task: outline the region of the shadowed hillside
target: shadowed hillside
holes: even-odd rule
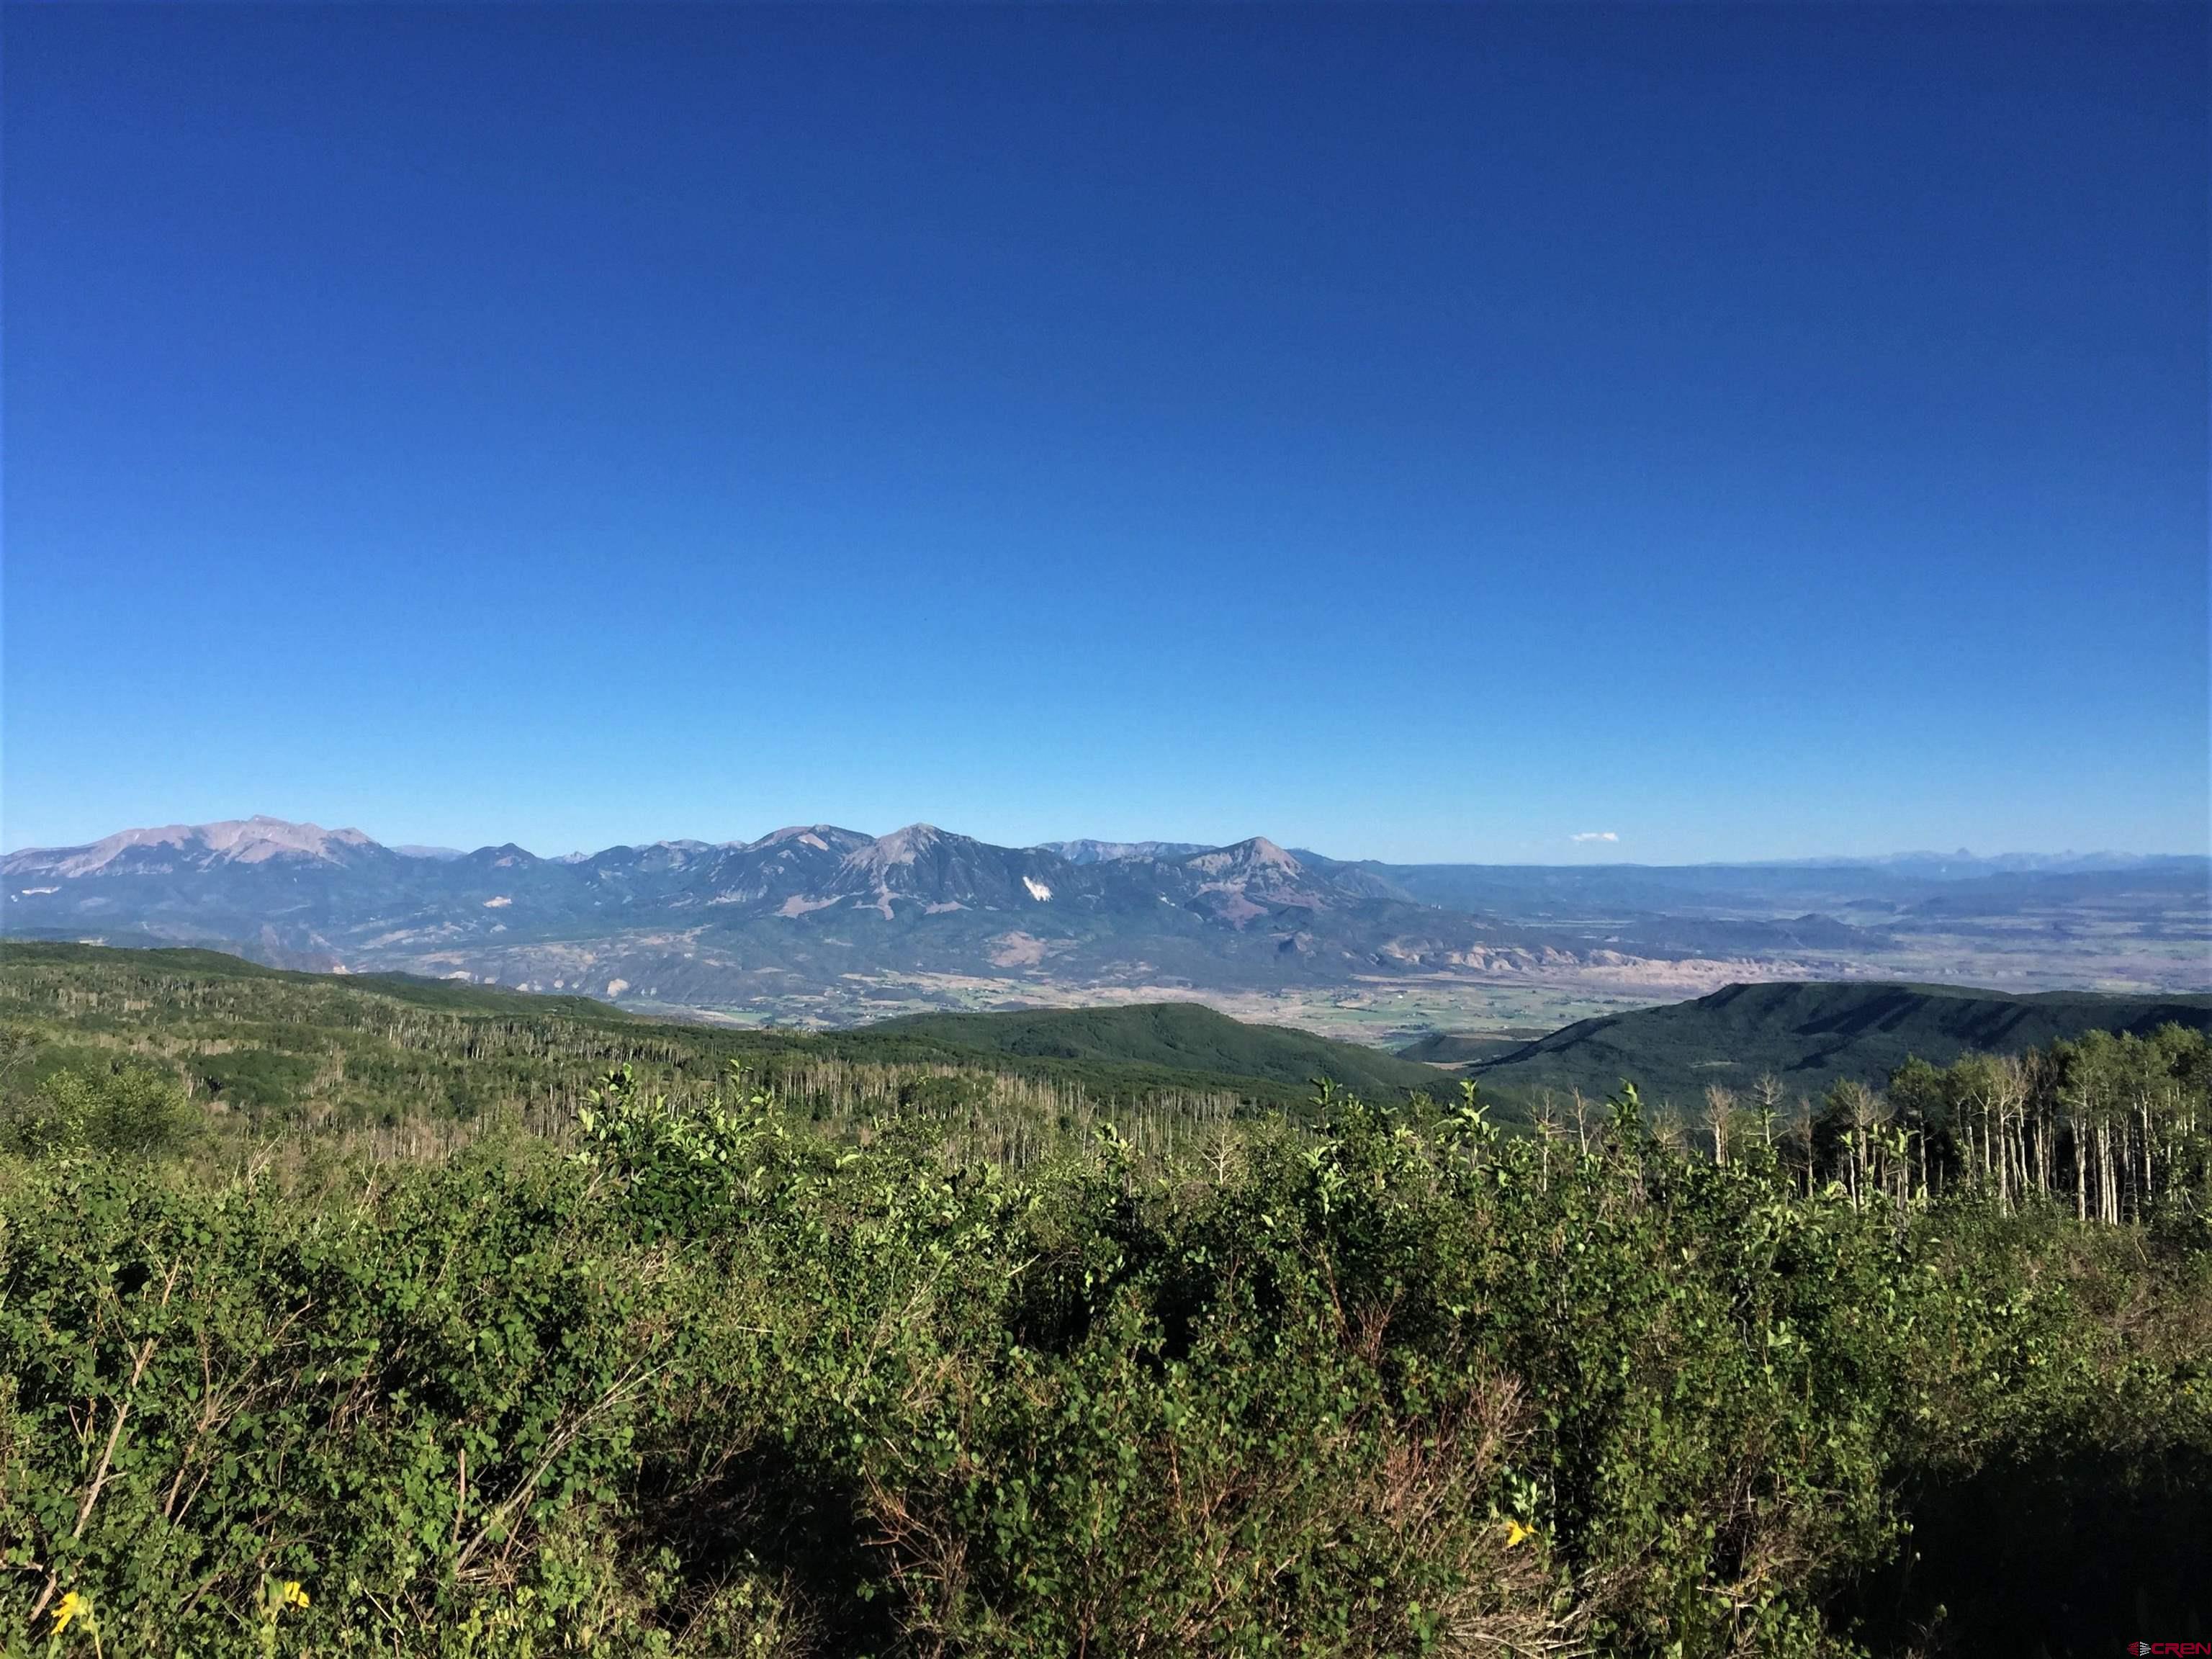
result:
[[[1455,1066],[1501,1059],[1552,1033],[1544,1030],[1524,1030],[1489,1036],[1436,1030],[1397,1051],[1401,1058],[1434,1065]]]

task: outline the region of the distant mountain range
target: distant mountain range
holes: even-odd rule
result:
[[[1736,979],[1864,974],[1924,938],[1959,939],[1995,914],[2017,935],[2021,915],[2100,904],[2099,951],[2130,928],[2155,945],[2154,983],[2191,986],[2191,943],[2209,937],[2206,860],[2103,857],[2035,870],[1998,860],[1966,876],[1954,858],[1784,866],[1509,867],[1347,862],[1253,838],[1224,847],[1084,840],[1013,849],[918,823],[880,837],[826,824],[784,828],[751,842],[670,841],[545,859],[512,843],[470,850],[384,846],[359,831],[257,818],[125,831],[82,847],[17,851],[4,858],[5,932],[17,936],[219,946],[274,965],[346,971],[398,971],[810,1023],[843,1023],[917,1007],[974,1007],[1052,998],[1286,991],[1325,998],[1339,988],[1593,975],[1644,1001]],[[2035,947],[2047,956],[2069,947],[2053,933]]]
[[[1005,848],[920,823],[878,837],[827,824],[787,827],[751,842],[675,841],[547,860],[511,843],[459,854],[398,852],[354,831],[259,819],[128,831],[81,848],[19,851],[4,860],[9,932],[232,945],[276,965],[406,970],[712,1006],[835,987],[858,974],[1237,985],[1572,957],[1555,940],[1413,899],[1384,877],[1357,866],[1294,857],[1263,837],[1214,848],[1151,846]]]

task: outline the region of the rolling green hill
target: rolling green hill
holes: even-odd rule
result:
[[[333,987],[340,994],[353,993],[385,997],[420,1007],[480,1014],[556,1014],[635,1024],[637,1018],[611,1004],[585,996],[535,994],[400,974],[328,975],[298,972],[266,966],[225,951],[188,947],[117,945],[0,939],[0,975],[42,968],[145,975],[157,978],[181,976],[201,981],[258,981]]]
[[[648,1020],[596,1000],[392,976],[313,975],[276,970],[203,950],[124,951],[76,945],[10,943],[0,948],[0,1024],[36,1033],[42,1068],[126,1058],[160,1060],[204,1097],[261,1117],[358,1124],[468,1119],[503,1106],[564,1117],[608,1067],[629,1063],[652,1087],[703,1090],[733,1060],[796,1095],[812,1091],[840,1112],[871,1109],[928,1073],[968,1078],[933,1088],[1002,1093],[1011,1079],[1054,1099],[1179,1110],[1190,1099],[1297,1111],[1324,1076],[1378,1102],[1449,1093],[1456,1061],[1515,1118],[1546,1089],[1602,1097],[1630,1078],[1650,1101],[1688,1105],[1714,1082],[1744,1091],[1771,1072],[1789,1096],[1817,1096],[1840,1077],[1878,1085],[1911,1054],[1942,1066],[1966,1051],[2013,1052],[2096,1029],[2143,1032],[2171,1021],[2212,1030],[2212,997],[2003,993],[1899,984],[1802,982],[1733,986],[1698,1000],[1586,1021],[1528,1042],[1435,1034],[1398,1056],[1277,1026],[1244,1024],[1198,1004],[904,1017],[857,1030],[807,1034]]]
[[[1647,1100],[1687,1104],[1712,1083],[1743,1091],[1764,1073],[1774,1073],[1790,1096],[1819,1094],[1835,1080],[1849,1077],[1877,1087],[1911,1055],[1945,1066],[1965,1052],[2011,1053],[2097,1030],[2145,1033],[2170,1022],[2212,1031],[2212,995],[2146,996],[2071,993],[2015,995],[1989,990],[1891,983],[1784,982],[1730,986],[1699,1000],[1584,1021],[1470,1067],[1486,1086],[1509,1098],[1528,1098],[1545,1088],[1603,1097],[1626,1079],[1636,1081]]]
[[[1358,1045],[1282,1027],[1243,1024],[1196,1003],[1168,1003],[1080,1010],[908,1016],[866,1028],[868,1034],[928,1039],[963,1052],[1002,1056],[1142,1064],[1218,1075],[1261,1079],[1302,1088],[1325,1076],[1358,1092],[1388,1098],[1421,1090],[1441,1092],[1449,1080],[1431,1066]]]
[[[206,950],[121,950],[73,944],[11,942],[0,946],[0,1024],[31,1037],[37,1071],[150,1059],[179,1076],[194,1096],[262,1120],[359,1125],[470,1119],[501,1109],[520,1109],[534,1122],[565,1120],[610,1067],[629,1064],[646,1086],[683,1093],[708,1089],[736,1061],[811,1110],[864,1113],[911,1092],[925,1077],[938,1097],[1006,1096],[1008,1079],[1031,1086],[1024,1098],[1057,1112],[1069,1103],[1182,1111],[1189,1103],[1295,1110],[1311,1099],[1313,1079],[1325,1074],[1382,1101],[1449,1086],[1445,1073],[1372,1050],[1277,1028],[1246,1026],[1196,1006],[930,1018],[815,1034],[648,1020],[589,998],[545,995],[399,976],[319,975],[275,969]]]

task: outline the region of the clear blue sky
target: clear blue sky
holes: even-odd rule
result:
[[[2194,6],[866,9],[254,7],[5,9],[5,844],[57,844],[134,824],[272,812],[416,842],[565,848],[828,820],[877,831],[921,818],[1005,842],[1085,834],[1220,840],[1256,832],[1351,857],[1666,861],[1932,848],[2203,850],[2207,839],[2207,9]]]

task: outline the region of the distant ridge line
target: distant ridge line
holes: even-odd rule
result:
[[[241,818],[128,829],[83,843],[25,846],[0,854],[0,858],[78,854],[197,837],[211,843],[257,845],[317,855],[331,845],[373,847],[409,858],[447,860],[498,850],[546,862],[582,860],[651,849],[750,851],[808,834],[874,842],[892,840],[920,831],[950,833],[919,821],[878,836],[821,823],[781,826],[754,839],[707,840],[684,836],[613,844],[588,854],[540,855],[512,841],[465,849],[441,845],[379,842],[355,827],[325,830],[320,825],[259,814]],[[1978,873],[2120,870],[2160,865],[2212,866],[2212,854],[2108,851],[1976,854],[1963,848],[1949,854],[1927,851],[1656,863],[1622,860],[1528,861],[1437,860],[1417,861],[1412,867],[1443,870],[1668,871],[1912,869],[1964,866]],[[1217,842],[1144,839],[1124,841],[1084,837],[1032,843],[1027,848],[1077,863],[1175,858],[1267,840],[1255,836]],[[1292,857],[1383,868],[1401,867],[1389,860],[1343,860],[1296,847]]]

